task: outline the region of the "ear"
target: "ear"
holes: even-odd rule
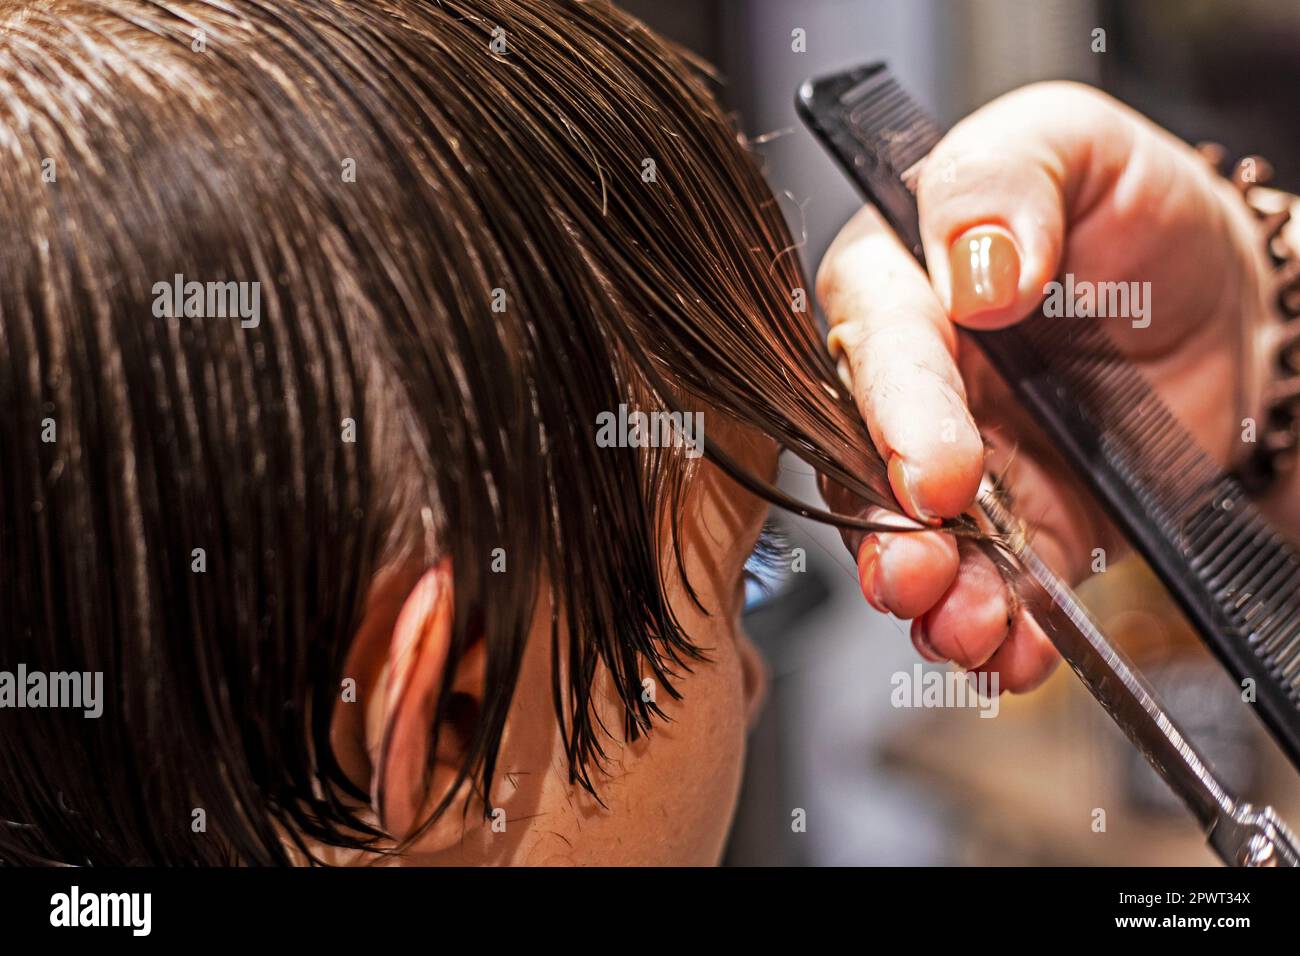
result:
[[[366,727],[367,744],[372,756],[372,802],[386,830],[398,840],[408,836],[432,806],[425,799],[437,804],[458,776],[468,737],[481,710],[484,649],[478,641],[461,656],[449,694],[436,754],[432,754],[433,728],[451,645],[454,616],[454,589],[451,559],[445,558],[423,574],[404,601],[392,629],[387,658]],[[432,778],[426,773],[433,763]]]
[[[372,801],[388,831],[399,839],[411,831],[420,808],[416,784],[421,780],[429,757],[433,722],[451,640],[454,606],[453,583],[450,559],[445,559],[424,573],[405,600],[393,628],[388,657],[378,690],[380,707],[378,726],[367,726],[367,737],[371,739],[378,733],[378,755],[373,762]]]

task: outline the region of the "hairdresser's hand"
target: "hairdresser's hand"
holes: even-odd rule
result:
[[[1036,549],[1071,583],[1088,576],[1098,547],[1112,563],[1124,544],[970,342],[957,340],[955,326],[992,329],[1020,321],[1038,306],[1050,281],[1072,273],[1075,283],[1138,282],[1140,306],[1125,316],[1099,319],[1207,451],[1226,464],[1234,452],[1243,415],[1253,413],[1259,359],[1236,343],[1250,341],[1265,314],[1265,262],[1249,214],[1234,191],[1190,147],[1097,91],[1067,83],[1027,87],[995,101],[955,127],[925,163],[918,187],[928,278],[869,208],[857,214],[836,239],[818,271],[818,294],[833,327],[829,344],[844,360],[857,403],[888,466],[892,491],[909,514],[928,524],[970,508],[987,462],[976,420],[989,444],[987,468],[1007,476],[1019,515],[1032,523]],[[938,532],[868,537],[857,552],[862,586],[872,604],[913,622],[913,641],[923,656],[999,672],[1003,689],[1025,690],[1042,681],[1057,661],[1054,649],[1032,620],[1009,606],[1002,582],[987,559]]]

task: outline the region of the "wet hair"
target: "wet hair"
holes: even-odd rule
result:
[[[476,639],[487,642],[487,690],[461,773],[486,794],[540,587],[556,609],[556,708],[575,783],[594,789],[605,731],[591,713],[592,677],[607,667],[634,739],[657,715],[640,691],[647,673],[672,695],[674,676],[701,656],[670,611],[660,557],[674,542],[691,465],[679,449],[597,448],[596,417],[625,403],[644,409],[707,408],[769,436],[865,499],[892,507],[878,458],[831,365],[808,307],[795,243],[750,151],[717,107],[702,67],[608,3],[552,0],[173,0],[0,2],[0,200],[7,228],[0,266],[0,655],[31,670],[103,672],[107,702],[100,720],[63,710],[0,710],[0,860],[83,864],[288,862],[309,843],[374,848],[384,835],[361,812],[369,796],[341,770],[329,742],[344,666],[374,574],[394,561],[453,557],[456,620],[435,727],[441,727],[457,662]],[[159,302],[178,277],[257,293],[258,321],[179,314]],[[752,490],[791,504],[713,444],[708,454]],[[194,839],[191,808],[205,808],[209,839]],[[498,547],[515,573],[490,573]]]

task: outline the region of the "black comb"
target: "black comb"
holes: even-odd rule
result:
[[[1064,323],[1040,313],[1013,327],[996,331],[967,331],[1099,500],[1120,529],[1153,568],[1211,650],[1239,682],[1253,681],[1258,714],[1293,763],[1300,769],[1300,555],[1270,527],[1251,502],[1242,484],[1211,461],[1094,321],[1079,319]],[[874,64],[804,83],[796,101],[800,115],[924,266],[915,189],[920,164],[942,137],[938,126],[895,81],[883,64]]]

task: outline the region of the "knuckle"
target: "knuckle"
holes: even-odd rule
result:
[[[1050,80],[1032,83],[1008,94],[998,102],[1000,107],[1010,109],[1012,117],[1024,117],[1024,122],[1033,124],[1043,117],[1058,119],[1068,116],[1072,123],[1087,123],[1119,112],[1118,101],[1103,91],[1081,82],[1068,80]]]

